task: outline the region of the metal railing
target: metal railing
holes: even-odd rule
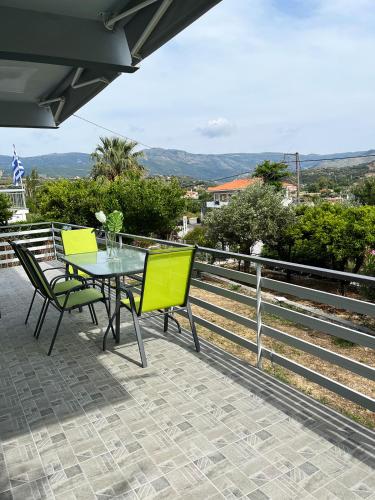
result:
[[[375,411],[375,399],[289,358],[265,345],[264,339],[269,338],[325,361],[366,379],[371,383],[375,383],[375,368],[353,359],[283,331],[269,324],[265,317],[271,315],[284,321],[296,324],[327,336],[335,337],[371,349],[375,349],[375,334],[367,333],[355,324],[345,325],[331,316],[325,319],[264,300],[264,292],[273,292],[324,305],[340,310],[348,311],[371,318],[375,318],[375,303],[345,296],[272,278],[265,275],[265,271],[276,270],[292,271],[301,275],[320,277],[347,283],[354,283],[375,287],[375,277],[343,272],[223,251],[208,248],[198,247],[198,258],[195,264],[196,275],[192,280],[192,287],[208,292],[216,297],[224,298],[253,308],[255,312],[255,319],[195,296],[192,288],[190,302],[202,310],[240,325],[255,333],[254,341],[244,337],[196,313],[194,317],[196,323],[216,334],[254,353],[257,360],[257,366],[260,370],[265,359],[309,380],[345,398],[370,410]],[[24,232],[21,226],[0,227],[0,250],[5,244],[6,238],[19,238],[35,252],[44,251],[36,256],[40,258],[58,257],[63,250],[60,235],[61,230],[66,224],[57,223],[27,224]],[[217,258],[247,261],[253,266],[254,274],[247,273],[218,265],[211,264],[199,258],[208,255]],[[180,243],[131,234],[121,233],[117,236],[119,244],[139,242],[177,246],[184,246]],[[218,285],[215,281],[216,278],[247,285],[254,290],[254,297]],[[0,251],[0,264],[13,264],[18,260],[11,256],[11,251]],[[209,281],[203,277],[215,278]],[[68,224],[72,227],[83,227]]]

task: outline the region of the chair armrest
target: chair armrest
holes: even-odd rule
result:
[[[43,272],[46,273],[44,272],[54,271],[60,269],[66,270],[65,269],[65,267],[53,267],[55,268],[50,268],[42,269]]]
[[[67,278],[69,279],[73,278],[77,279],[83,283],[86,287],[88,285],[87,280],[87,279],[77,274],[63,274],[65,275],[60,275],[52,279],[50,283],[51,287],[52,287],[59,281],[63,279],[67,280]],[[82,287],[75,287],[73,288],[78,288],[80,289]]]

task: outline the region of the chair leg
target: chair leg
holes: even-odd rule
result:
[[[114,337],[116,340],[116,335],[113,328],[113,323],[116,317],[117,313],[119,309],[119,306],[116,306],[114,314],[110,317],[108,326],[104,335],[103,340],[103,351],[107,350],[106,349],[106,339],[110,329],[112,329],[113,335],[114,333]],[[108,311],[109,311],[108,307],[107,310]]]
[[[34,336],[37,340],[39,338],[40,332],[43,326],[47,311],[49,306],[49,302],[51,302],[47,299],[45,299],[42,308],[42,310],[39,317],[37,325],[34,332]]]
[[[196,350],[198,352],[200,352],[200,345],[198,337],[196,330],[195,324],[192,313],[190,304],[188,301],[186,308],[187,308],[187,312],[190,325],[194,341]]]
[[[169,308],[165,309],[164,316],[164,332],[165,334],[168,330],[168,323],[169,317],[168,312],[169,314],[169,309],[167,309]]]
[[[37,291],[37,289],[35,288],[30,305],[28,311],[25,321],[25,325],[27,324],[31,311],[35,298]]]
[[[144,347],[141,331],[139,322],[138,317],[135,310],[132,307],[132,313],[134,326],[138,345],[140,354],[141,362],[143,368],[147,367],[147,360],[145,352]]]
[[[49,357],[51,353],[55,342],[60,325],[63,317],[64,311],[65,310],[62,310],[57,324],[56,327],[51,343],[48,353],[48,355]]]
[[[94,324],[98,325],[99,324],[98,321],[96,313],[94,306],[94,304],[91,304],[91,307],[94,320]]]
[[[107,313],[107,314],[109,321],[111,320],[110,311],[110,307],[107,303],[106,299],[104,299],[104,303]],[[113,327],[113,322],[111,322],[110,325],[110,327],[112,331],[113,338],[116,339],[116,335],[115,331]]]
[[[89,304],[88,307],[90,314],[92,323],[95,324],[95,320],[93,314],[91,306],[91,304]]]

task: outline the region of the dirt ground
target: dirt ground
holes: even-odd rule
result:
[[[375,415],[362,407],[345,399],[326,389],[284,368],[265,360],[262,365],[266,371],[284,382],[289,384],[338,411],[371,428],[375,428]],[[314,356],[267,337],[263,336],[263,345],[269,349],[301,364],[351,388],[371,397],[375,398],[375,384],[362,377]],[[262,323],[276,328],[289,334],[375,368],[375,358],[372,349],[357,345],[351,344],[331,336],[304,327],[267,314],[262,313]],[[255,309],[251,307],[192,286],[190,294],[194,297],[199,298],[235,312],[251,319],[255,319]],[[216,334],[197,324],[198,334],[253,365],[256,365],[256,355],[246,349]],[[256,341],[256,333],[248,328],[194,305],[192,305],[194,313],[249,340]],[[250,295],[248,287],[241,287],[235,291]],[[230,288],[230,285],[214,282],[216,286]],[[315,302],[308,304],[316,306]],[[353,320],[353,314],[349,318]]]

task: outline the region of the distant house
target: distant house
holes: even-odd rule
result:
[[[207,202],[207,208],[218,208],[227,205],[230,201],[232,196],[237,194],[252,185],[258,182],[264,182],[259,178],[250,178],[246,179],[238,179],[216,186],[208,187],[208,192],[213,194],[214,200]],[[297,192],[297,187],[295,184],[288,182],[283,182],[283,188],[285,191],[285,204],[291,203]]]
[[[218,186],[208,187],[207,191],[213,194],[214,200],[207,202],[207,208],[215,208],[224,206],[228,204],[232,196],[237,194],[245,189],[251,185],[262,181],[258,178],[250,178],[246,179],[237,179],[223,184]]]
[[[185,192],[184,198],[192,199],[196,200],[199,199],[199,194],[198,192],[191,189]]]

